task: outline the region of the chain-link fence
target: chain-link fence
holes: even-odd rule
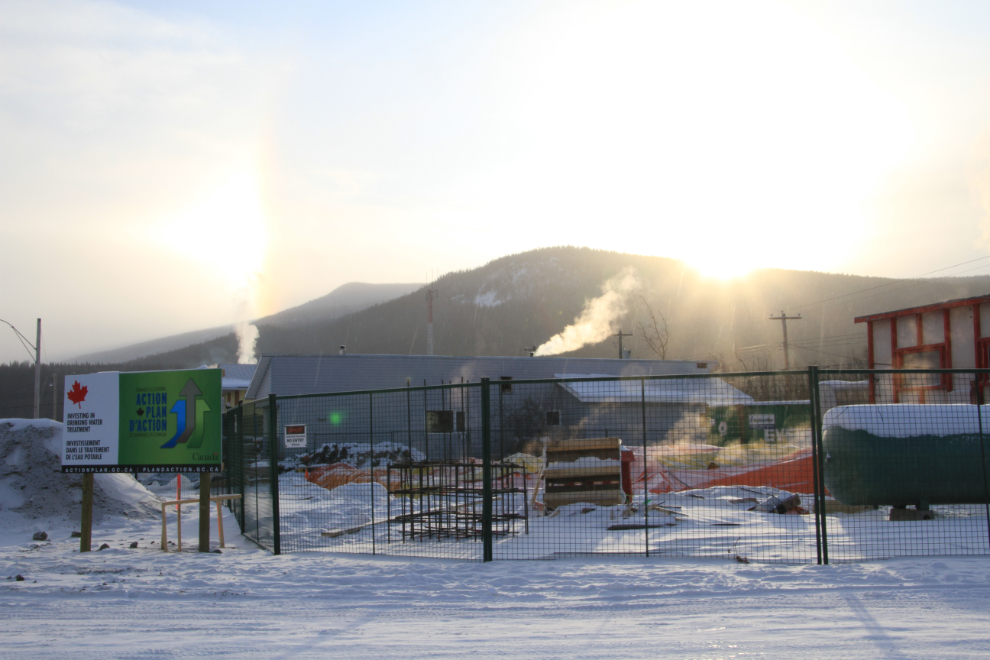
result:
[[[827,560],[848,562],[899,556],[968,555],[990,553],[988,468],[990,464],[990,448],[986,445],[988,426],[987,409],[982,403],[988,372],[959,370],[900,370],[894,371],[810,370],[818,392],[818,419],[823,460],[823,512],[820,522]]]
[[[990,455],[984,445],[983,371],[825,371],[812,367],[808,371],[686,376],[500,381],[321,395],[274,397],[236,408],[225,417],[226,491],[244,496],[233,506],[245,535],[274,552],[322,551],[470,559],[541,559],[592,554],[726,558],[747,561],[794,563],[854,561],[906,555],[983,554],[990,552],[987,477]]]

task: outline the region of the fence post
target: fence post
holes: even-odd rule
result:
[[[243,460],[244,429],[243,404],[236,409],[235,418],[235,436],[236,450],[233,452],[236,457],[236,468],[238,492],[241,496],[238,506],[239,522],[241,533],[243,534],[245,530],[245,509],[246,503],[244,465],[244,458]]]
[[[493,560],[492,521],[492,479],[491,454],[490,379],[482,378],[481,399],[482,432],[483,492],[482,531],[483,541],[483,562],[489,562]]]
[[[270,473],[270,485],[272,505],[273,527],[273,554],[280,555],[281,551],[280,542],[279,498],[278,479],[278,444],[277,397],[272,392],[269,396],[269,451]]]
[[[642,425],[643,459],[644,493],[644,502],[643,504],[644,512],[645,552],[645,557],[649,557],[649,498],[647,464],[647,434],[646,417],[645,394],[645,380],[641,379],[641,409]],[[621,476],[620,478],[620,491],[621,489]]]
[[[374,447],[373,398],[373,394],[369,392],[369,433],[370,465],[371,477],[370,481],[371,493],[371,526],[372,548],[372,554],[376,555],[376,540],[374,496],[375,492],[375,468]]]
[[[407,378],[407,388],[406,392],[407,404],[407,440],[409,452],[409,462],[413,462],[412,453],[412,445],[411,412],[411,396],[409,388],[410,386],[410,382]]]
[[[823,508],[822,503],[821,485],[818,478],[818,470],[819,456],[817,446],[817,425],[816,420],[818,416],[815,393],[816,374],[814,366],[808,366],[809,420],[811,434],[812,464],[812,471],[815,527],[817,564],[822,564],[821,517]]]
[[[980,442],[981,456],[981,463],[984,485],[985,508],[986,512],[988,529],[988,542],[990,542],[990,489],[988,489],[988,477],[986,465],[986,455],[982,417],[983,397],[982,390],[979,385],[979,380],[980,374],[974,371],[974,380],[975,388]]]
[[[813,404],[813,441],[815,445],[818,460],[814,465],[816,479],[818,483],[819,499],[820,506],[815,508],[821,511],[817,519],[820,523],[821,541],[821,560],[826,566],[829,562],[825,503],[824,464],[827,458],[823,448],[822,415],[820,403],[819,378],[819,371],[817,366],[809,366],[812,390],[811,395]]]

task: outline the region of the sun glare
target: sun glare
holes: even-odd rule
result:
[[[201,202],[164,225],[163,236],[166,242],[181,255],[198,263],[211,265],[227,286],[234,290],[251,287],[253,278],[263,270],[266,244],[266,223],[257,181],[252,174],[242,173],[236,175]]]
[[[907,154],[914,136],[905,109],[851,60],[840,40],[784,4],[722,2],[714,12],[708,3],[636,3],[576,20],[552,33],[539,55],[517,65],[526,91],[518,106],[528,150],[508,166],[484,174],[492,188],[491,218],[515,217],[525,235],[538,234],[541,220],[566,219],[566,242],[684,259],[710,277],[732,277],[762,267],[825,269],[840,261],[864,234],[867,218],[862,209],[880,179]],[[551,234],[536,241],[552,245],[565,235],[555,222]]]

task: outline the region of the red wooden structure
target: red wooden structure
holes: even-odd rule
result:
[[[983,336],[984,327],[990,334],[990,295],[986,295],[858,317],[853,321],[868,324],[868,360],[870,369],[952,368],[990,368],[990,336]],[[902,375],[893,375],[890,388],[877,389],[875,379],[871,379],[871,402],[888,401],[895,403],[950,403],[969,402],[987,384],[987,377],[981,376],[978,385],[971,376],[945,374],[936,377],[918,378]]]

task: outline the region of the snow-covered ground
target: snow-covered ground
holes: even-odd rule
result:
[[[566,505],[553,516],[542,516],[531,510],[528,524],[518,520],[512,524],[515,533],[496,537],[493,550],[494,559],[556,559],[577,554],[645,554],[648,546],[650,555],[732,559],[737,555],[753,562],[814,563],[817,559],[814,515],[784,515],[749,510],[774,495],[782,500],[791,494],[777,489],[733,486],[720,486],[649,495],[649,530],[644,532],[643,494],[634,495],[635,513],[623,506]],[[282,551],[326,551],[482,560],[481,538],[463,540],[403,537],[403,526],[387,519],[408,511],[409,498],[391,497],[379,483],[351,483],[329,490],[312,483],[299,473],[285,472],[279,478]],[[830,513],[825,519],[832,562],[851,562],[914,555],[990,555],[990,534],[984,505],[934,506],[935,520],[889,522],[889,507]],[[525,513],[522,494],[505,494],[495,501],[496,511]],[[450,501],[427,497],[415,500],[416,510],[451,510]],[[813,496],[800,493],[804,506],[811,509]],[[271,527],[269,515],[263,527]]]
[[[164,553],[149,543],[161,533],[157,519],[107,518],[95,527],[94,542],[111,548],[80,555],[77,540],[69,538],[75,522],[65,519],[28,519],[16,513],[1,512],[0,525],[0,657],[21,658],[372,658],[514,657],[521,658],[948,658],[985,657],[990,650],[986,616],[990,602],[990,560],[984,558],[903,559],[874,563],[821,566],[747,565],[725,560],[692,560],[580,558],[551,561],[477,563],[306,553],[273,557],[237,534],[234,517],[225,515],[228,546],[222,554]],[[185,539],[190,541],[198,528],[194,504],[183,512]],[[31,541],[34,531],[48,531],[48,542]],[[175,539],[174,516],[170,516],[170,538]]]
[[[0,634],[0,658],[206,658],[441,658],[445,657],[588,658],[814,658],[984,658],[990,651],[985,615],[990,604],[990,557],[919,558],[824,566],[742,563],[734,558],[763,557],[768,551],[746,543],[719,545],[749,532],[808,526],[811,517],[751,513],[734,489],[715,488],[662,496],[667,510],[651,510],[650,525],[674,523],[650,532],[661,551],[667,539],[688,544],[670,551],[709,547],[715,559],[567,557],[569,543],[609,544],[619,550],[643,532],[608,533],[616,507],[563,506],[557,516],[530,519],[530,532],[496,542],[496,557],[512,558],[511,548],[557,542],[557,561],[471,561],[311,552],[273,556],[237,533],[236,519],[224,509],[227,546],[219,553],[195,553],[198,506],[183,506],[184,553],[160,551],[160,525],[149,492],[124,474],[98,479],[98,519],[94,527],[93,552],[79,553],[77,487],[50,465],[55,426],[0,423]],[[319,540],[319,531],[368,522],[372,490],[378,519],[389,496],[382,485],[348,484],[328,492],[290,473],[282,476],[297,505],[284,514]],[[835,521],[863,520],[864,542],[890,542],[866,532],[879,526],[914,543],[935,529],[946,543],[959,543],[944,533],[964,523],[971,551],[985,551],[985,536],[975,537],[980,516],[943,516],[927,523],[951,526],[940,530],[921,522],[883,525],[883,511],[828,516]],[[379,551],[382,529],[363,528],[336,538],[355,550],[374,538]],[[478,543],[463,540],[445,545],[475,559]],[[168,514],[168,537],[177,539],[176,516]],[[943,544],[926,548],[940,553],[969,547]],[[49,538],[34,542],[32,535],[42,530]],[[814,550],[804,543],[794,551],[806,554]],[[681,530],[680,535],[663,536],[663,530]]]

